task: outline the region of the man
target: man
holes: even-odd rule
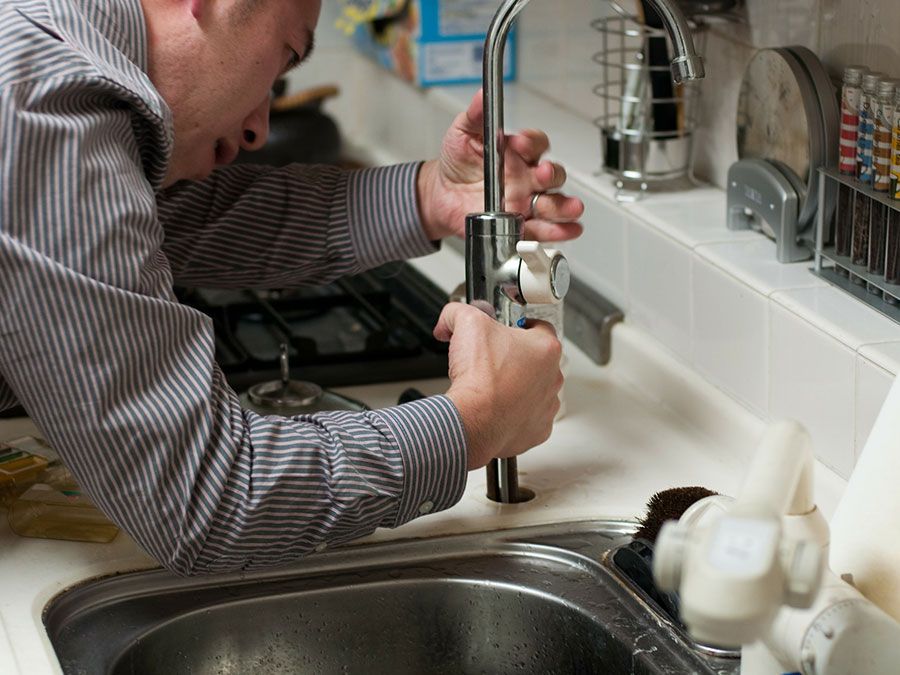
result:
[[[445,395],[368,413],[331,413],[293,419],[265,417],[243,409],[214,362],[211,321],[173,298],[172,283],[229,287],[277,287],[324,281],[393,260],[432,252],[436,240],[462,232],[465,213],[481,209],[480,100],[453,123],[437,161],[349,173],[326,167],[226,167],[240,148],[257,149],[267,140],[268,90],[275,79],[309,55],[321,2],[315,0],[0,0],[0,409],[21,403],[102,510],[165,566],[182,575],[274,565],[456,503],[463,490],[466,471],[483,466],[494,457],[511,457],[547,439],[557,403],[559,344],[546,324],[523,330],[504,328],[471,306],[448,305],[434,333],[450,343],[450,388]],[[549,145],[542,132],[510,136],[507,153],[509,209],[527,211],[533,194],[561,187],[566,173],[540,157]],[[538,199],[531,233],[547,240],[577,237],[581,202],[555,193]]]

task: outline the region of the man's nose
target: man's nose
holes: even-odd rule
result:
[[[241,139],[241,148],[248,151],[258,150],[266,143],[269,127],[270,98],[267,96],[248,116],[244,121]]]

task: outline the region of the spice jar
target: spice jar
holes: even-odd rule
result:
[[[857,141],[862,90],[861,88],[863,76],[867,72],[867,68],[860,66],[850,66],[844,69],[843,80],[841,110],[840,157],[840,172],[847,175],[856,175],[857,169]]]
[[[895,107],[896,80],[884,79],[879,84],[878,95],[875,110],[875,118],[873,152],[874,164],[874,190],[887,193],[890,189],[891,167],[891,147]]]
[[[885,79],[880,82],[875,109],[875,125],[873,149],[874,169],[873,187],[876,192],[888,194],[890,187],[891,145],[895,107],[894,103],[896,88],[895,80]],[[868,273],[883,274],[885,269],[885,254],[888,207],[883,203],[873,199],[870,207],[867,266]],[[869,283],[869,291],[875,294],[881,294],[880,288]]]
[[[900,199],[900,87],[898,87],[895,93],[893,126],[892,133],[892,152],[891,183],[890,194],[895,199]]]
[[[857,141],[857,178],[862,182],[868,185],[874,185],[874,146],[875,114],[879,87],[882,79],[886,77],[884,73],[877,72],[875,73],[867,73],[863,78],[863,91],[861,100]]]

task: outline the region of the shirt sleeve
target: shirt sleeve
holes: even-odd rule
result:
[[[416,163],[348,172],[334,167],[295,164],[280,168],[243,164],[220,169],[203,182],[181,182],[159,195],[159,215],[166,234],[164,247],[177,282],[184,285],[226,287],[282,287],[308,283],[322,283],[391,261],[434,253],[436,244],[427,240],[419,216],[416,185],[420,164]]]
[[[146,180],[131,114],[103,84],[74,79],[38,89],[22,84],[0,90],[0,180],[5,194],[0,211],[0,382],[23,406],[101,509],[162,564],[180,574],[217,572],[286,563],[326,544],[342,542],[411,520],[423,511],[447,508],[460,498],[465,482],[465,436],[460,416],[450,400],[440,395],[385,410],[360,413],[327,413],[295,418],[263,417],[243,409],[215,362],[211,320],[174,299],[153,192]]]

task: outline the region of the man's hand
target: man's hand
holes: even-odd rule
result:
[[[468,110],[457,117],[444,137],[440,159],[425,163],[419,175],[418,190],[421,217],[427,236],[434,241],[450,235],[465,236],[465,218],[469,213],[484,211],[483,117],[482,96],[480,91],[474,98]],[[536,193],[557,190],[566,182],[566,171],[561,165],[540,159],[549,148],[548,135],[536,130],[524,130],[517,134],[506,136],[505,155],[505,207],[507,211],[525,214],[530,219],[526,221],[526,238],[542,241],[557,241],[573,239],[581,235],[582,227],[577,221],[585,208],[579,199],[558,193],[542,195],[537,201],[534,214],[530,213],[532,196]]]
[[[553,420],[559,408],[558,394],[563,382],[560,366],[561,346],[552,325],[539,321],[530,321],[525,329],[504,327],[478,308],[454,301],[445,307],[434,330],[435,338],[450,342],[449,358],[451,386],[447,394],[461,414],[467,437],[469,470],[485,466],[491,459],[513,457],[546,440],[551,432]]]

